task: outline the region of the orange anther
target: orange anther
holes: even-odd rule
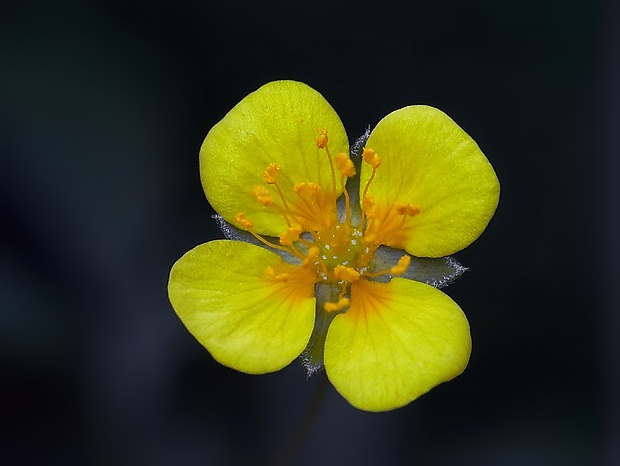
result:
[[[263,174],[263,177],[266,183],[271,184],[275,184],[277,181],[278,176],[280,168],[276,163],[271,163],[266,169]]]
[[[324,149],[327,145],[328,141],[328,137],[327,130],[323,129],[320,130],[320,135],[317,137],[316,142],[316,146],[321,149]]]
[[[303,182],[295,184],[294,189],[297,194],[303,197],[306,197],[311,195],[315,195],[320,189],[319,185],[315,183],[309,183]]]
[[[369,148],[364,148],[363,151],[362,156],[364,161],[370,165],[374,169],[378,168],[381,162],[380,158],[374,150]]]
[[[245,218],[245,212],[241,212],[235,215],[235,220],[243,227],[247,229],[251,229],[253,226],[253,222]]]
[[[324,305],[324,309],[329,312],[338,311],[349,305],[349,299],[343,297],[338,300],[338,302],[334,303],[333,302],[329,302]]]
[[[393,274],[401,274],[405,272],[409,266],[411,261],[411,257],[407,255],[403,255],[398,261],[397,265],[393,266],[389,271]]]
[[[309,249],[305,258],[301,263],[301,267],[306,267],[310,265],[314,264],[320,253],[320,252],[319,248],[314,246]]]
[[[339,265],[334,268],[334,275],[338,280],[345,281],[351,283],[357,281],[360,277],[360,273],[356,270],[350,267],[348,267],[341,265]]]
[[[284,281],[288,279],[289,278],[289,274],[285,272],[281,273],[277,273],[274,267],[269,265],[265,271],[265,273],[268,278],[279,281]]]
[[[269,206],[273,204],[273,199],[269,190],[263,186],[258,186],[253,189],[253,194],[256,200],[260,203],[265,206]]]
[[[287,246],[292,246],[293,242],[299,240],[302,229],[298,226],[294,226],[287,229],[280,237],[280,244]]]
[[[346,153],[338,153],[335,158],[335,165],[342,175],[347,177],[351,177],[355,175],[355,169],[353,163],[349,157]]]
[[[396,212],[401,215],[410,216],[415,216],[415,215],[419,214],[420,210],[418,206],[411,204],[399,204],[395,206],[395,208]]]

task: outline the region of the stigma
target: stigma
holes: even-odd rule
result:
[[[263,172],[263,184],[253,187],[251,192],[254,199],[266,209],[274,209],[284,218],[287,228],[274,240],[269,240],[253,231],[254,223],[241,212],[234,217],[238,225],[268,247],[286,252],[295,259],[300,272],[312,274],[316,283],[332,285],[339,290],[336,301],[324,303],[323,308],[328,312],[346,312],[349,305],[351,284],[359,280],[372,280],[381,275],[399,275],[406,271],[410,263],[410,256],[405,254],[392,266],[384,270],[372,270],[372,259],[380,244],[389,244],[389,238],[404,232],[410,227],[408,220],[419,213],[420,209],[413,204],[386,206],[377,205],[368,191],[381,165],[381,158],[373,149],[365,147],[361,155],[362,162],[372,170],[361,192],[361,213],[353,220],[350,196],[346,188],[347,180],[356,175],[356,168],[348,153],[331,154],[327,129],[321,129],[315,143],[317,148],[327,160],[331,182],[321,185],[311,181],[298,183],[288,192],[284,191],[279,182],[281,167],[275,163],[270,163]],[[289,266],[284,271],[270,265],[264,273],[268,280],[285,281],[294,279]],[[342,195],[344,203],[338,201]]]

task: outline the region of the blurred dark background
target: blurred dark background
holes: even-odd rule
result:
[[[200,186],[197,152],[207,131],[241,98],[269,80],[287,78],[303,81],[320,91],[338,111],[352,140],[392,110],[421,102],[443,109],[474,137],[493,163],[503,187],[498,212],[481,239],[454,256],[471,270],[445,291],[461,305],[471,321],[474,349],[467,372],[398,411],[373,415],[353,409],[330,387],[294,465],[620,465],[619,272],[618,186],[620,147],[620,9],[615,1],[497,0],[336,4],[325,2],[240,3],[197,1],[26,1],[0,3],[0,200],[2,211],[0,270],[1,465],[261,465],[286,442],[318,385],[297,363],[271,376],[247,376],[219,366],[180,324],[165,295],[169,269],[176,259],[195,245],[220,236]]]

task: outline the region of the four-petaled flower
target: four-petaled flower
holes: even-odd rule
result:
[[[200,172],[205,193],[227,238],[199,245],[180,258],[172,268],[168,287],[171,303],[188,330],[223,365],[255,375],[280,370],[301,355],[309,374],[323,367],[338,392],[355,407],[370,411],[385,411],[405,405],[434,387],[459,375],[468,363],[471,347],[468,321],[456,302],[438,289],[466,270],[448,256],[471,244],[484,231],[498,204],[499,184],[493,169],[475,142],[443,112],[429,106],[409,106],[389,114],[349,149],[347,135],[337,113],[320,94],[303,83],[276,80],[248,95],[208,132],[200,152]]]

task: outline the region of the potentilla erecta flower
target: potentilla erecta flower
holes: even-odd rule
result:
[[[217,220],[228,239],[211,241],[193,248],[175,263],[170,273],[169,296],[174,309],[187,328],[220,364],[252,375],[278,371],[300,356],[309,374],[322,369],[336,389],[352,406],[369,411],[384,411],[404,406],[435,386],[460,375],[468,363],[471,350],[470,326],[461,308],[439,288],[458,277],[466,269],[448,256],[468,246],[483,232],[497,208],[500,188],[493,168],[476,143],[452,119],[438,109],[422,105],[409,106],[390,113],[351,147],[341,120],[323,96],[303,83],[275,80],[247,96],[210,130],[200,150],[200,172],[205,194],[218,215]]]

